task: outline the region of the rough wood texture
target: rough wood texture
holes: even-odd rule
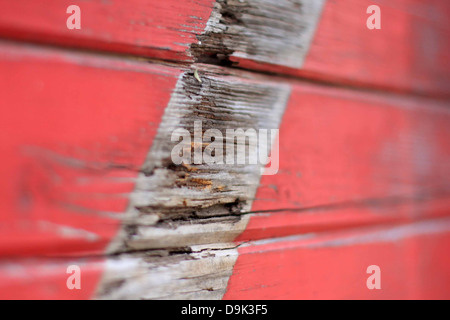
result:
[[[440,286],[440,281],[448,284],[448,221],[450,112],[445,101],[327,86],[203,64],[188,66],[152,64],[142,61],[2,42],[0,48],[0,86],[6,111],[0,121],[4,134],[1,140],[0,192],[6,200],[1,202],[0,292],[8,297],[47,298],[165,298],[328,297],[337,291],[343,297],[365,297],[364,288],[346,291],[335,289],[341,286],[357,286],[364,274],[363,264],[380,262],[393,280],[405,264],[424,267],[410,274],[418,289],[431,296],[448,297],[448,286]],[[193,120],[203,120],[206,128],[280,128],[280,171],[276,176],[263,176],[258,191],[261,170],[259,166],[175,166],[168,161],[171,146],[169,133],[175,128],[192,129]],[[68,264],[82,265],[84,285],[80,291],[69,291],[65,286]],[[356,273],[340,275],[338,280],[315,287],[333,261],[340,261],[339,270]],[[394,282],[381,297],[408,297],[409,286]],[[296,268],[309,274],[314,282],[309,283]],[[420,274],[428,274],[429,285],[424,285]],[[357,263],[352,257],[365,256]]]
[[[221,242],[230,242],[244,230],[246,224],[241,219],[241,212],[248,212],[259,182],[262,166],[248,164],[248,152],[245,159],[246,164],[208,164],[174,165],[171,158],[171,151],[178,142],[171,142],[171,136],[175,129],[182,128],[194,134],[194,121],[201,121],[203,132],[209,129],[219,130],[225,136],[226,129],[278,128],[290,91],[289,85],[265,81],[248,80],[241,77],[227,75],[225,71],[218,68],[200,67],[200,82],[195,78],[192,71],[187,71],[181,74],[169,101],[153,144],[136,182],[135,190],[130,197],[130,206],[135,212],[135,219],[125,226],[125,245],[132,249],[153,248]],[[236,145],[241,142],[236,140]]]
[[[324,0],[308,1],[282,1],[260,0],[255,1],[223,0],[217,0],[215,4],[204,32],[198,38],[200,42],[191,44],[191,52],[198,62],[206,62],[222,64],[232,64],[231,60],[244,59],[276,65],[297,68],[302,66],[306,56],[322,11]]]
[[[238,254],[234,248],[234,244],[220,244],[217,248],[213,245],[203,247],[194,245],[189,253],[181,254],[173,254],[157,252],[152,257],[152,252],[132,255],[124,254],[119,257],[108,259],[102,281],[99,286],[99,290],[94,298],[101,299],[221,299],[226,291],[229,278],[231,274]]]
[[[424,95],[436,95],[448,97],[450,88],[449,27],[450,2],[438,0],[380,0],[375,3],[381,8],[382,30],[370,30],[366,27],[367,7],[374,4],[373,0],[342,0],[338,1],[310,0],[188,0],[184,1],[170,0],[163,1],[153,0],[110,1],[94,0],[80,2],[82,13],[82,29],[73,31],[66,28],[66,8],[73,3],[68,0],[55,1],[1,0],[0,25],[0,36],[16,39],[23,39],[53,44],[122,53],[173,61],[232,64],[243,68],[309,78],[321,81],[420,93]]]

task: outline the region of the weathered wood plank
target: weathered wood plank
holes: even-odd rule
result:
[[[156,256],[152,256],[152,252],[133,254],[124,254],[116,258],[108,259],[102,281],[99,286],[99,290],[93,298],[100,299],[221,299],[225,293],[238,253],[234,244],[220,244],[205,246],[193,246],[189,253],[182,253],[156,252]]]
[[[450,65],[449,61],[450,37],[450,3],[438,0],[425,1],[421,0],[380,0],[375,2],[370,0],[350,0],[346,1],[328,1],[323,11],[322,16],[307,58],[299,75],[326,80],[336,77],[335,82],[344,82],[352,85],[359,84],[387,89],[391,87],[401,90],[408,89],[422,94],[429,92],[449,97],[450,87]],[[366,26],[366,21],[369,15],[365,13],[368,7],[375,4],[381,8],[381,30],[369,30]]]
[[[369,0],[347,0],[335,1],[313,0],[280,1],[266,0],[227,0],[151,1],[135,0],[124,2],[87,1],[79,4],[82,10],[82,26],[80,30],[68,30],[66,26],[66,8],[73,3],[68,0],[59,1],[43,0],[38,3],[28,0],[1,0],[0,36],[21,39],[130,54],[166,60],[234,65],[244,68],[310,78],[322,81],[404,91],[413,91],[421,94],[447,96],[450,90],[449,39],[450,27],[448,19],[450,5],[447,1],[397,0],[380,0],[376,3],[381,9],[382,26],[380,30],[369,30],[366,26],[367,14],[366,9],[375,3]]]
[[[363,228],[350,231],[322,234],[308,234],[295,237],[257,242],[238,248],[239,254],[224,299],[448,299],[450,295],[450,276],[447,269],[450,263],[448,252],[450,248],[450,220],[446,218],[396,226],[377,228]],[[374,271],[367,272],[367,268],[372,265],[380,267],[380,290],[369,290],[366,282]]]
[[[126,254],[107,258],[106,263],[92,259],[75,259],[57,260],[39,259],[2,262],[0,266],[0,297],[4,299],[23,298],[36,299],[209,299],[273,299],[445,299],[450,296],[448,266],[450,262],[447,254],[450,246],[450,220],[446,218],[385,227],[373,227],[322,234],[311,234],[243,243],[237,248],[232,244],[193,246],[191,252],[150,251]],[[79,265],[81,272],[81,290],[69,290],[65,284],[69,276],[66,272],[68,265]],[[379,265],[381,273],[381,290],[369,290],[366,285],[369,275],[366,268],[371,265]],[[104,269],[100,285],[96,275]]]
[[[238,254],[233,243],[212,245],[207,247],[193,246],[191,252],[179,252],[163,250],[158,250],[118,255],[109,257],[93,258],[27,258],[4,260],[0,260],[0,299],[7,299],[220,299],[224,294]],[[75,274],[67,268],[71,266],[77,266],[79,271],[79,282],[75,282],[71,276]],[[79,289],[70,289],[67,285],[68,280],[70,284],[78,283]]]
[[[9,1],[1,0],[0,5],[2,9],[0,16],[0,36],[5,37],[54,44],[138,55],[154,58],[174,60],[191,60],[186,52],[190,44],[197,41],[196,36],[202,32],[206,25],[213,6],[213,0],[183,0],[149,1],[145,0],[111,1],[94,0],[77,3],[68,0],[56,1],[51,0],[33,1],[27,0]],[[65,24],[70,15],[66,13],[68,7],[75,4],[81,8],[81,29],[69,30]]]
[[[450,85],[449,42],[450,23],[448,18],[450,11],[450,3],[437,0],[430,1],[414,0],[380,0],[375,2],[370,0],[344,0],[340,1],[326,1],[311,43],[305,42],[300,46],[309,48],[305,57],[298,50],[297,63],[292,63],[288,58],[282,63],[275,63],[276,59],[271,55],[256,57],[246,52],[233,52],[230,59],[243,68],[286,74],[329,82],[341,83],[356,86],[377,87],[385,90],[412,91],[422,94],[431,93],[448,97]],[[292,47],[288,44],[299,40],[300,36],[289,36],[290,28],[287,33],[281,34],[288,39],[283,42],[283,46],[276,42],[265,44],[272,49],[262,48],[266,51],[272,50],[277,57],[292,53]],[[366,25],[366,21],[369,16],[366,12],[369,5],[379,5],[381,12],[381,30],[369,30]],[[297,2],[306,5],[319,2],[312,0]],[[299,27],[306,20],[298,18],[297,23]],[[272,14],[267,14],[265,23],[269,23]],[[285,16],[291,17],[290,13]]]
[[[256,212],[247,216],[248,221],[245,230],[234,240],[239,243],[257,239],[268,239],[290,235],[327,232],[335,230],[353,229],[368,226],[402,224],[412,221],[449,216],[449,209],[450,203],[448,193],[444,194],[413,195],[409,197],[396,197],[376,199],[367,199],[363,201],[351,201],[344,203],[331,203],[327,205],[323,205],[293,209],[278,209]],[[254,201],[254,206],[259,206],[258,201]]]
[[[448,214],[448,198],[450,190],[450,132],[449,127],[450,115],[447,103],[434,104],[427,100],[390,96],[379,96],[329,88],[299,85],[294,87],[280,128],[280,168],[278,174],[263,176],[251,212],[262,212],[252,217],[246,232],[240,238],[266,237],[283,236],[288,230],[325,229],[337,226],[393,222]]]

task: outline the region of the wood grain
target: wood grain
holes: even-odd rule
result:
[[[0,14],[0,36],[16,39],[135,55],[157,59],[188,62],[204,62],[237,66],[242,68],[306,78],[327,82],[444,97],[448,98],[450,90],[449,37],[450,27],[448,18],[450,7],[447,1],[399,0],[380,0],[375,2],[381,9],[382,29],[370,31],[366,26],[367,15],[366,8],[375,3],[370,0],[346,0],[336,1],[310,0],[282,1],[258,0],[224,0],[154,1],[134,0],[126,2],[93,0],[81,3],[83,21],[81,30],[67,30],[65,9],[73,2],[44,0],[37,3],[27,0],[1,0],[0,4],[3,10]]]

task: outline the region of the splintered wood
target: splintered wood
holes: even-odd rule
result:
[[[81,28],[66,28],[68,0],[52,1],[0,0],[0,86],[3,112],[0,121],[0,196],[0,298],[61,299],[274,299],[356,298],[361,299],[450,298],[450,114],[449,1],[377,0],[382,13],[381,29],[369,29],[366,23],[369,0],[176,0],[84,1],[80,4]],[[273,130],[267,149],[276,165],[274,172],[263,162],[251,162],[252,131]],[[249,134],[248,140],[232,139],[232,148],[211,149],[211,143],[228,143],[227,131],[240,129]],[[366,286],[369,266],[377,266],[383,275],[381,289],[371,290]],[[174,161],[174,149],[189,153],[190,163]],[[220,162],[196,162],[196,153],[224,160]],[[188,132],[189,142],[181,149],[178,133]],[[233,163],[235,148],[250,151]],[[82,284],[71,281],[78,269]]]

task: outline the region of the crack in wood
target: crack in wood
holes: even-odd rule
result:
[[[135,189],[130,196],[130,203],[124,225],[108,251],[112,258],[100,286],[101,290],[97,296],[101,298],[160,298],[172,291],[171,298],[218,298],[223,294],[237,254],[231,242],[244,230],[248,220],[241,212],[250,210],[261,174],[261,165],[239,164],[228,165],[214,164],[189,164],[175,165],[171,159],[171,150],[178,142],[171,142],[172,132],[179,127],[193,133],[194,121],[202,121],[202,133],[209,129],[217,129],[224,133],[226,129],[263,129],[278,128],[290,91],[290,86],[285,84],[253,79],[244,80],[240,77],[220,73],[216,68],[204,67],[200,73],[201,83],[196,79],[193,70],[187,70],[181,74],[171,97],[152,147],[137,179]],[[126,270],[128,280],[117,279],[122,264]],[[170,281],[161,282],[164,277],[172,277]]]
[[[236,57],[262,62],[297,68],[302,66],[311,42],[325,1],[321,0],[281,0],[277,1],[265,0],[217,0],[214,7],[204,33],[197,36],[199,42],[191,44],[190,52],[197,62],[229,66],[236,65]]]

